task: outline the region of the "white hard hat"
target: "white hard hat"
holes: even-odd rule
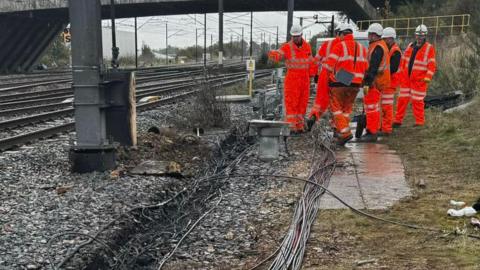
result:
[[[349,24],[344,23],[340,23],[337,27],[337,31],[339,32],[343,32],[349,30],[353,32],[353,27]]]
[[[415,35],[426,35],[428,34],[428,30],[427,26],[422,24],[417,27],[415,31]]]
[[[396,36],[396,32],[395,29],[391,27],[388,27],[384,29],[383,32],[382,38],[394,38],[395,40]]]
[[[297,24],[296,24],[292,26],[290,30],[290,34],[293,36],[301,36],[303,32],[303,30],[302,26],[301,26]]]
[[[383,32],[383,28],[381,24],[377,23],[374,23],[370,25],[367,31],[369,33],[374,33],[378,35],[378,36],[382,36]]]

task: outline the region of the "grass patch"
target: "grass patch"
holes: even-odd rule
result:
[[[449,199],[460,199],[472,204],[480,195],[480,186],[478,182],[480,174],[480,140],[478,133],[480,126],[480,112],[477,108],[478,102],[464,111],[448,114],[433,110],[427,111],[427,127],[418,129],[413,127],[413,122],[410,111],[404,128],[396,130],[394,135],[383,141],[402,156],[408,181],[413,191],[413,196],[398,203],[387,211],[372,211],[377,215],[404,222],[443,229],[445,234],[424,232],[386,224],[360,217],[347,210],[321,211],[313,232],[316,237],[311,238],[310,247],[319,247],[308,251],[305,269],[350,269],[354,268],[367,269],[480,269],[480,241],[452,233],[457,229],[480,235],[469,223],[469,218],[450,218],[446,215]],[[375,263],[356,266],[355,261],[376,258]],[[414,184],[421,179],[425,180],[428,186],[424,189],[417,188]],[[334,244],[335,250],[329,249]]]

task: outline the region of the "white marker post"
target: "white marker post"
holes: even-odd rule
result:
[[[252,97],[253,95],[253,76],[255,69],[255,60],[252,58],[250,58],[250,59],[246,61],[247,71],[249,71],[249,96]]]

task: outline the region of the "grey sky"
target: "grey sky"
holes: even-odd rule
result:
[[[166,23],[168,26],[168,33],[169,35],[168,44],[172,46],[182,47],[195,46],[195,28],[198,28],[198,42],[199,46],[203,46],[203,24],[204,18],[203,14],[184,15],[138,18],[139,36],[139,46],[144,43],[155,49],[165,47],[165,43]],[[260,42],[262,33],[265,33],[266,42],[275,42],[276,30],[276,26],[279,26],[279,43],[285,42],[287,19],[287,12],[258,12],[254,14],[254,25],[253,38],[256,43]],[[250,13],[224,13],[224,43],[230,42],[230,36],[234,41],[240,40],[242,29],[244,27],[244,38],[248,43],[250,32],[249,26],[250,22]],[[213,43],[218,42],[218,14],[207,14],[207,46],[210,46],[211,39],[213,35]],[[332,15],[337,13],[329,12],[294,12],[294,22],[299,23],[299,17],[305,17],[304,22],[304,26],[313,23],[313,14],[318,14],[322,20],[330,20]],[[117,26],[118,30],[134,31],[134,19],[118,19]],[[308,28],[303,32],[306,38],[325,30],[326,26],[317,24]],[[109,25],[109,21],[104,21],[103,25]]]

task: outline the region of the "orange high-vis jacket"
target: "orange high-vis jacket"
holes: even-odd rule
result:
[[[399,66],[396,72],[392,74],[391,75],[391,80],[390,87],[395,88],[399,87],[401,85],[402,81],[402,65],[401,61]],[[389,59],[391,59],[393,55],[397,52],[401,54],[400,55],[402,54],[400,47],[395,43],[390,49],[389,54]]]
[[[374,51],[377,46],[381,47],[383,51],[383,57],[379,66],[377,74],[375,77],[373,84],[374,87],[380,90],[386,89],[386,88],[390,87],[390,82],[391,78],[390,73],[390,59],[389,50],[387,45],[384,40],[381,39],[374,42],[370,43],[368,51],[368,56],[369,62]]]
[[[315,64],[319,66],[320,67],[318,70],[318,76],[320,73],[322,64],[328,59],[328,57],[335,46],[337,44],[341,41],[340,38],[337,37],[324,43],[322,45],[319,49],[314,59],[315,60]]]
[[[312,54],[311,47],[307,41],[303,40],[303,43],[301,47],[296,46],[293,41],[288,42],[283,44],[278,50],[274,50],[269,52],[269,58],[277,62],[285,59],[285,65],[287,69],[287,72],[303,72],[307,71],[310,77],[316,75],[316,68]]]
[[[335,78],[336,73],[342,69],[355,75],[352,81],[352,86],[360,86],[362,85],[365,73],[368,68],[367,51],[365,47],[359,43],[355,41],[352,34],[348,34],[337,44],[336,44],[329,56],[322,66],[322,70],[328,71],[330,74],[329,78],[331,86],[335,86],[338,82]]]
[[[403,64],[402,68],[406,77],[410,80],[419,81],[426,79],[432,80],[434,73],[435,75],[436,70],[435,49],[433,45],[427,42],[419,49],[416,55],[414,63],[410,74],[408,74],[409,70],[409,64],[413,51],[413,43],[409,44],[403,56]]]

